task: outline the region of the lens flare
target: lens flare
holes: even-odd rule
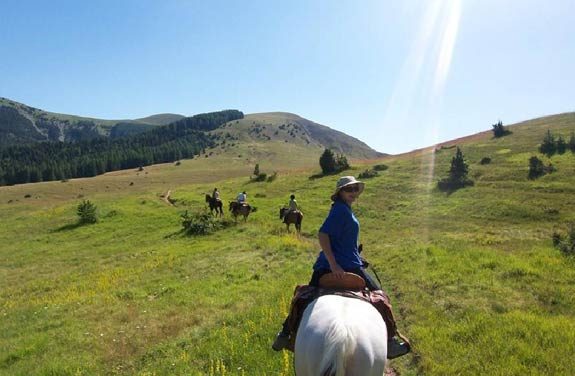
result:
[[[426,123],[426,134],[417,137],[424,137],[425,145],[436,145],[438,141],[443,99],[454,53],[462,12],[462,4],[460,0],[432,0],[426,3],[426,8],[422,16],[419,29],[412,43],[389,101],[386,106],[383,122],[386,130],[394,133],[402,131],[411,124],[418,123]],[[421,174],[427,190],[427,199],[426,208],[434,185],[435,159],[435,147],[421,151]]]

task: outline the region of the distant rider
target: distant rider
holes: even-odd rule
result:
[[[284,219],[284,223],[286,223],[287,225],[288,217],[291,213],[297,213],[299,210],[297,202],[295,199],[295,195],[291,194],[293,195],[290,195],[290,200],[288,204],[288,208],[286,213],[285,214]]]
[[[243,205],[247,204],[247,195],[246,191],[242,191],[244,192],[239,193],[237,197],[237,201],[239,205]]]
[[[288,206],[288,214],[291,212],[296,212],[299,210],[298,207],[297,201],[295,199],[295,195],[291,194],[290,199]]]

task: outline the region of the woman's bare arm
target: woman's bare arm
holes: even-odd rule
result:
[[[332,272],[336,278],[342,278],[345,272],[337,263],[333,254],[331,247],[331,243],[329,237],[329,235],[325,233],[319,232],[318,234],[318,238],[320,246],[324,253],[330,266]]]

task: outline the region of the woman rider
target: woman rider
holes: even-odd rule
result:
[[[335,193],[331,196],[333,204],[327,217],[319,230],[318,239],[322,250],[319,255],[313,267],[313,273],[309,285],[318,287],[320,278],[325,274],[332,273],[336,279],[343,279],[346,271],[360,276],[364,279],[369,290],[380,290],[380,288],[365,271],[359,253],[358,243],[359,231],[359,223],[351,208],[353,204],[364,190],[364,183],[357,180],[352,176],[344,176],[337,181]],[[388,358],[400,356],[409,352],[409,345],[406,345],[393,336],[388,342]],[[286,348],[289,344],[289,330],[286,319],[282,330],[277,336],[272,348],[277,351]]]

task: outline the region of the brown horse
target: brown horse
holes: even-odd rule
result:
[[[296,229],[298,233],[301,232],[301,225],[303,218],[303,214],[300,210],[293,212],[293,211],[288,213],[288,208],[282,207],[284,208],[280,208],[280,219],[283,219],[283,221],[286,225],[288,232],[290,231],[289,227],[291,223],[295,224]]]
[[[234,218],[237,222],[237,216],[242,215],[244,219],[244,221],[247,221],[247,218],[252,210],[252,207],[248,204],[241,204],[235,201],[231,201],[229,204],[229,210],[231,211]]]
[[[212,215],[215,209],[216,215],[223,216],[223,205],[221,201],[221,200],[213,198],[208,194],[205,195],[205,200],[209,205]]]

